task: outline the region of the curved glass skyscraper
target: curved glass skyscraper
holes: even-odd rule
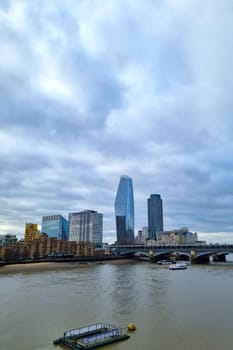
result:
[[[116,224],[117,238],[117,242],[122,243],[131,243],[134,239],[134,207],[133,188],[132,179],[125,175],[121,176],[116,196],[115,201],[115,208]]]

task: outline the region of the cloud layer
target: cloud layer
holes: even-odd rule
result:
[[[146,201],[151,193],[160,193],[164,203],[164,221],[166,230],[187,225],[190,230],[200,232],[209,239],[233,241],[233,125],[232,74],[233,48],[231,44],[233,32],[233,6],[230,0],[195,1],[171,0],[156,1],[122,0],[109,0],[105,3],[98,0],[51,0],[20,0],[16,1],[2,0],[0,4],[0,165],[0,233],[23,233],[25,222],[41,222],[41,216],[57,213],[67,216],[68,212],[92,209],[104,213],[104,239],[110,241],[116,240],[113,204],[120,175],[125,174],[132,177],[134,184],[136,230],[147,225]]]

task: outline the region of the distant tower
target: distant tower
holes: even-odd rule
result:
[[[103,225],[103,216],[104,215],[92,210],[85,210],[85,211],[74,213],[69,213],[69,240],[72,241],[82,242],[87,241],[95,244],[96,245],[102,245]]]
[[[158,194],[153,194],[149,197],[147,202],[148,206],[148,239],[156,239],[156,233],[160,231],[163,231],[163,209],[161,196]]]
[[[125,175],[121,176],[116,196],[115,201],[115,210],[116,224],[117,238],[117,242],[122,243],[128,243],[134,241],[134,207],[133,188],[132,179]]]
[[[61,215],[49,215],[51,216],[46,216],[42,217],[42,232],[47,234],[49,238],[50,237],[56,237],[60,240],[68,240],[68,221]]]

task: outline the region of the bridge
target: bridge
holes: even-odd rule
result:
[[[170,259],[171,256],[178,260],[182,260],[191,261],[191,263],[198,264],[209,263],[211,256],[214,261],[226,262],[226,255],[233,253],[233,245],[219,244],[197,245],[160,245],[156,246],[138,245],[119,245],[115,244],[110,247],[111,253],[120,256],[124,256],[130,258],[141,256],[148,257],[152,261],[156,262],[163,259]]]

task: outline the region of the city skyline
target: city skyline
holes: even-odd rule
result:
[[[58,1],[2,0],[0,4],[1,39],[0,74],[0,233],[23,234],[25,222],[40,222],[43,216],[92,209],[104,214],[104,241],[113,242],[115,238],[114,200],[119,177],[127,173],[134,181],[135,232],[147,224],[147,197],[152,193],[160,193],[163,199],[164,219],[164,229],[168,230],[185,226],[209,242],[233,242],[233,188],[232,184],[233,118],[231,66],[233,50],[229,44],[232,34],[232,6],[229,0],[207,2],[174,0],[161,2],[121,0],[110,0],[104,3],[93,0],[64,2]]]
[[[43,218],[48,218],[59,217],[66,221],[67,221],[68,229],[68,238],[70,241],[69,237],[70,235],[69,218],[74,214],[78,214],[86,212],[98,212],[92,209],[85,209],[83,210],[70,213],[69,214],[66,210],[66,214],[60,215],[62,214],[52,214],[46,215],[41,218],[42,219],[42,223],[41,225],[37,223],[33,222],[28,223],[28,226],[32,224],[37,226],[37,227],[41,226],[41,232],[43,232]],[[161,209],[160,214],[162,215],[161,224],[163,228],[164,232],[165,231],[169,229],[171,230],[175,230],[179,227],[174,227],[164,229],[163,218],[163,204],[162,200],[161,195],[157,194],[151,194],[149,199],[148,197],[146,200],[146,205],[147,203],[146,209],[147,213],[145,213],[145,223],[144,228],[150,229],[149,228],[149,203],[151,199],[153,204],[153,197],[157,197],[160,201],[161,205]],[[106,241],[108,243],[114,243],[117,239],[117,233],[116,212],[116,208],[114,214],[115,222],[115,227],[114,231],[110,240],[106,239],[103,231],[102,235],[102,242]],[[129,176],[125,175],[121,175],[119,184],[117,189],[115,199],[115,203],[113,204],[113,208],[116,204],[116,202],[117,196],[122,179],[129,179],[131,182],[132,195],[133,205],[133,210],[134,208],[134,202],[133,189],[132,180]],[[17,234],[18,238],[23,238],[24,234],[22,230],[20,231],[22,232],[14,232],[13,234]],[[139,227],[135,229],[134,239],[136,236],[138,231],[139,231],[144,227]],[[213,234],[213,239],[216,243],[218,239],[215,234],[214,236]],[[102,216],[102,223],[103,221],[104,215],[102,214],[97,214]],[[13,233],[11,232],[4,232],[4,234],[11,234]],[[184,227],[188,225],[183,224],[185,225],[180,226],[180,227]],[[202,235],[199,231],[199,233],[202,238]],[[64,217],[67,216],[68,220]],[[27,225],[26,221],[24,225]],[[103,230],[103,227],[102,228],[101,230]],[[133,220],[134,222],[134,217]],[[103,222],[102,225],[103,226]]]

